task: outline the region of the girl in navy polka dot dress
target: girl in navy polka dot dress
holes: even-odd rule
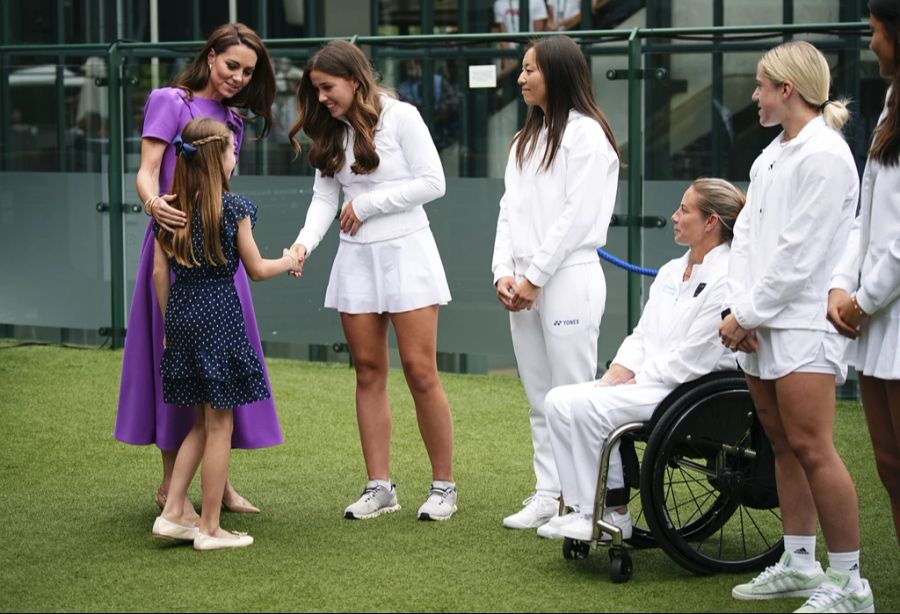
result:
[[[178,153],[172,189],[177,198],[175,205],[187,214],[188,224],[170,233],[154,223],[155,243],[153,280],[165,322],[165,348],[161,366],[165,402],[181,406],[195,406],[196,422],[178,452],[167,502],[152,531],[157,538],[191,540],[197,550],[244,547],[254,543],[251,536],[224,531],[220,526],[220,511],[230,455],[234,407],[270,397],[259,358],[249,343],[233,278],[240,259],[251,279],[259,281],[300,268],[297,262],[286,249],[280,259],[262,259],[251,232],[256,218],[256,206],[243,197],[228,192],[228,179],[236,163],[231,130],[223,123],[205,117],[191,121],[175,144]],[[202,459],[202,510],[199,528],[182,517],[187,490]],[[170,284],[170,270],[175,272],[175,282]]]

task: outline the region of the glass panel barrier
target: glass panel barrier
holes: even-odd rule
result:
[[[30,327],[51,327],[95,330],[110,326],[109,215],[98,210],[98,204],[106,201],[106,176],[100,173],[36,172],[0,171],[0,260],[3,272],[0,276],[0,324]]]

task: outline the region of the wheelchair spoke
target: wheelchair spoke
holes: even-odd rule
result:
[[[748,519],[753,526],[757,533],[766,545],[767,548],[771,548],[775,542],[769,540],[757,521],[753,518],[749,509],[745,512]],[[771,510],[763,510],[768,512],[778,520],[780,525],[781,520],[780,515],[775,513]],[[742,506],[739,508],[743,511],[745,508]]]
[[[666,478],[665,514],[671,519],[673,515],[678,528],[684,529],[703,517],[712,507],[709,503],[711,499],[714,505],[717,493],[709,487],[706,480],[689,475],[682,467],[668,467]],[[687,490],[686,498],[682,498],[678,492]],[[682,519],[682,512],[689,512],[686,517]],[[680,479],[676,479],[675,472],[677,468]],[[695,490],[699,487],[701,490],[700,494]],[[672,487],[681,486],[680,490]]]
[[[641,488],[645,490],[643,500],[649,507],[643,511],[655,535],[655,542],[678,563],[698,573],[721,571],[742,572],[762,568],[775,562],[782,551],[780,537],[783,531],[779,516],[777,493],[774,489],[774,455],[756,416],[745,380],[738,374],[708,378],[673,402],[661,416],[649,436],[646,451],[649,456],[642,463],[653,467],[652,472],[642,472]]]
[[[683,458],[679,458],[676,462],[678,466],[683,468],[692,469],[709,477],[716,477],[716,472],[698,463]]]

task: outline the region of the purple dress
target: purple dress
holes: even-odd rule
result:
[[[194,413],[191,409],[167,404],[163,400],[160,364],[163,353],[164,324],[156,298],[152,280],[154,245],[151,219],[148,225],[142,248],[126,335],[119,402],[114,435],[118,440],[135,445],[155,444],[162,450],[176,450],[194,423]],[[170,143],[193,118],[210,117],[228,124],[234,132],[235,149],[238,154],[243,133],[243,121],[238,115],[216,101],[195,96],[190,101],[182,90],[175,88],[161,88],[151,92],[145,105],[143,137],[152,137]],[[281,444],[283,440],[273,398],[263,400],[235,408],[232,446],[238,448],[258,448]],[[247,276],[243,265],[239,265],[234,279],[249,342],[259,356],[263,355]],[[170,192],[175,163],[175,148],[170,145],[165,150],[160,169],[159,182],[162,194]],[[267,372],[263,361],[263,375],[270,390]]]

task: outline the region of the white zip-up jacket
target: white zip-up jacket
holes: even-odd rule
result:
[[[853,225],[844,255],[831,278],[831,287],[841,288],[851,293],[855,291],[858,305],[868,314],[874,314],[895,301],[900,295],[900,165],[884,166],[876,160],[868,159],[862,180],[860,211]],[[879,125],[886,115],[886,108],[879,119]]]
[[[729,279],[729,306],[739,324],[746,329],[762,328],[828,330],[830,326],[826,320],[827,294],[831,274],[843,254],[859,195],[859,181],[855,163],[849,148],[840,133],[829,128],[820,114],[808,123],[794,139],[782,144],[783,132],[763,150],[752,166],[747,201],[735,224]]]
[[[724,347],[717,336],[722,307],[727,291],[727,277],[731,252],[729,243],[723,243],[706,254],[702,263],[694,265],[691,277],[686,283],[682,278],[689,261],[690,252],[662,266],[649,290],[649,297],[636,328],[622,343],[613,361],[634,372],[636,383],[661,383],[675,386],[696,379],[713,371],[737,368],[735,355]]]
[[[534,153],[519,170],[516,162],[515,147],[511,149],[505,173],[505,193],[501,200],[492,263],[494,283],[506,276],[523,275],[536,286],[542,287],[559,268],[597,261],[596,248],[605,245],[608,227],[614,208],[618,180],[619,160],[598,121],[571,109],[558,153],[547,171],[540,168],[547,141],[547,127],[542,128]]]
[[[313,194],[304,225],[294,242],[305,245],[309,254],[318,246],[337,214],[341,204],[339,192],[344,191],[344,203],[352,201],[355,214],[363,222],[355,235],[341,233],[340,240],[358,243],[371,243],[405,236],[429,225],[423,205],[443,196],[446,190],[444,173],[439,156],[427,127],[417,109],[411,105],[381,94],[382,110],[374,137],[375,148],[380,160],[379,165],[372,174],[358,175],[350,170],[355,159],[353,148],[355,133],[348,125],[345,144],[345,165],[332,177],[324,177],[317,169],[314,183]]]

